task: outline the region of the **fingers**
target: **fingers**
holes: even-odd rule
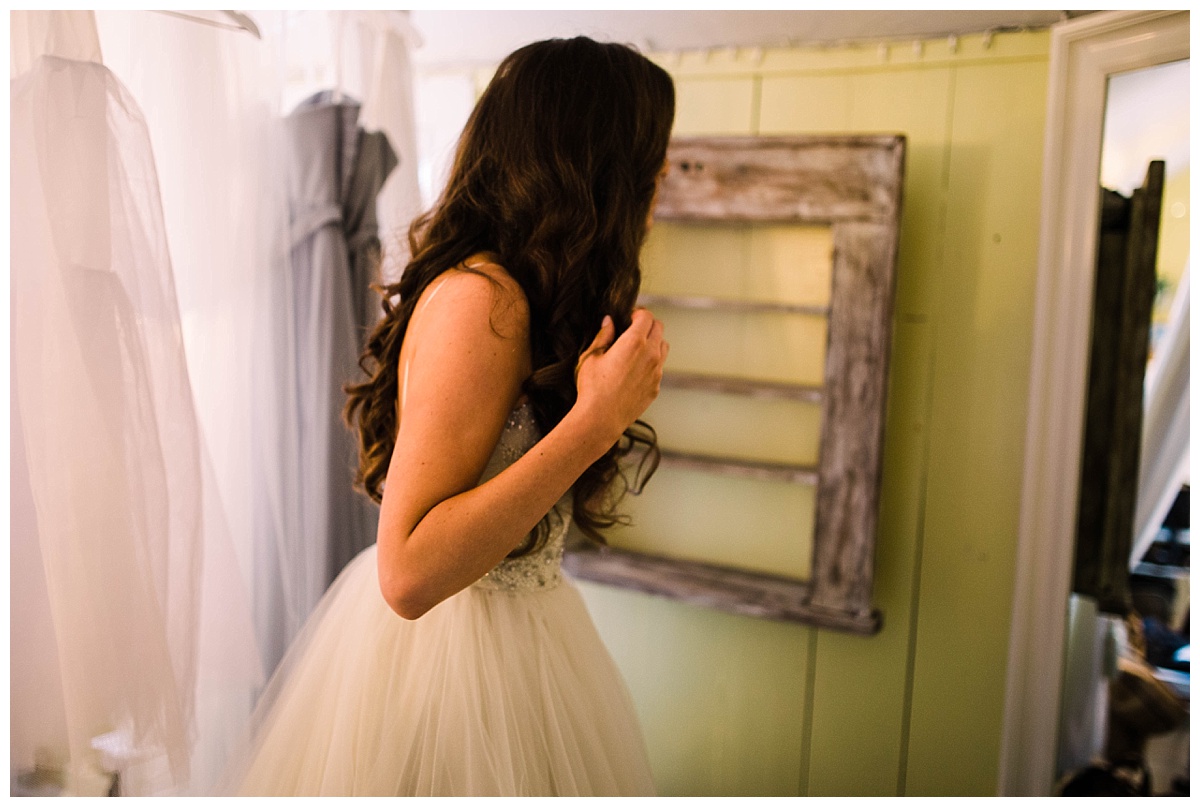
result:
[[[582,353],[575,369],[575,379],[580,403],[592,411],[604,411],[627,427],[657,396],[662,382],[663,369],[669,347],[663,337],[664,327],[647,309],[633,311],[630,326],[617,338],[612,318],[606,317],[591,345]]]
[[[653,348],[657,348],[663,340],[663,323],[659,320],[655,319],[647,336],[647,341]]]
[[[633,313],[630,326],[621,335],[616,341],[613,348],[617,348],[626,353],[638,350],[647,343],[656,326],[661,334],[661,325],[646,308],[638,308]]]
[[[611,345],[615,332],[615,326],[610,315],[605,315],[600,328],[596,336],[586,352],[591,352],[597,350],[602,350]]]
[[[646,344],[647,353],[651,358],[660,368],[665,360],[669,347],[664,337],[664,327],[661,321],[655,319],[647,337]]]
[[[574,373],[576,384],[578,384],[579,374],[585,360],[592,356],[603,354],[611,346],[615,332],[615,326],[610,315],[605,315],[598,333],[589,347],[582,352],[576,364]]]
[[[615,326],[611,317],[605,314],[600,328],[592,343],[581,354],[577,363],[582,363],[588,356],[603,354],[612,344],[615,333]]]
[[[649,334],[653,326],[657,321],[648,309],[639,307],[634,311],[631,319],[631,323],[626,333],[633,332],[637,337],[646,338]]]

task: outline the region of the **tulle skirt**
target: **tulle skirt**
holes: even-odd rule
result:
[[[630,697],[574,586],[567,579],[551,589],[515,592],[470,587],[443,602],[416,621],[405,621],[390,610],[379,593],[374,545],[356,557],[331,586],[272,679],[255,713],[254,738],[227,778],[224,790],[246,795],[653,795],[653,787],[644,744]]]

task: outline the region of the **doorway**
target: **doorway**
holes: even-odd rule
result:
[[[1070,792],[1093,793],[1104,786],[1118,792],[1186,795],[1189,777],[1186,720],[1191,665],[1178,656],[1188,641],[1190,551],[1188,398],[1189,316],[1188,268],[1189,168],[1189,65],[1186,60],[1112,75],[1108,81],[1100,165],[1100,203],[1086,411],[1079,490],[1056,774]]]
[[[1102,12],[1058,25],[1052,31],[1050,73],[1032,369],[1013,612],[998,790],[1002,795],[1048,795],[1053,788],[1064,663],[1068,597],[1071,585],[1079,467],[1081,456],[1094,273],[1101,138],[1109,76],[1190,58],[1190,14],[1178,12]]]

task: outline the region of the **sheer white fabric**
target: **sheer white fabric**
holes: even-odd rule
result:
[[[297,444],[296,338],[288,308],[292,299],[283,137],[280,121],[285,17],[280,13],[255,15],[264,39],[150,12],[98,12],[99,29],[112,67],[142,102],[159,160],[167,230],[176,264],[183,334],[202,426],[211,440],[215,466],[230,516],[241,570],[252,589],[256,633],[268,668],[273,667],[324,589],[325,549],[303,532]]]
[[[44,13],[14,12],[10,15],[10,78],[27,72],[41,55],[51,55],[98,63],[102,61],[100,45],[93,11],[63,11],[52,14]]]
[[[418,182],[418,154],[413,93],[413,75],[410,52],[422,43],[408,19],[408,12],[388,11],[337,12],[347,15],[343,53],[353,54],[348,67],[356,68],[363,106],[360,121],[365,128],[384,132],[400,160],[378,197],[379,231],[384,250],[383,277],[389,282],[397,281],[409,257],[407,237],[409,223],[423,211]]]
[[[280,122],[290,92],[323,89],[330,54],[297,35],[305,20],[325,21],[324,12],[255,12],[262,39],[153,12],[15,12],[10,16],[12,74],[26,73],[12,88],[12,515],[13,765],[28,766],[37,750],[71,758],[74,792],[106,786],[93,770],[122,768],[122,793],[203,792],[224,764],[232,738],[245,724],[262,672],[251,630],[273,647],[271,663],[294,638],[323,591],[326,550],[303,532],[295,418],[297,336],[284,309],[292,298]],[[364,121],[385,131],[402,160],[379,198],[381,233],[391,266],[397,266],[396,239],[419,208],[407,52],[415,38],[402,12],[342,13],[336,73],[349,75],[344,89],[365,99]],[[44,52],[66,57],[69,63],[37,61]],[[247,598],[255,603],[256,624],[247,626]],[[329,41],[330,29],[319,24],[312,30]]]
[[[1131,571],[1142,558],[1154,540],[1181,487],[1190,477],[1190,271],[1185,269],[1173,301],[1167,328],[1147,368],[1145,383],[1145,399],[1137,503],[1134,524],[1134,540],[1130,560]]]
[[[194,408],[154,161],[138,103],[89,48],[64,52],[64,43],[95,43],[84,19],[44,13],[14,13],[14,29],[59,47],[58,55],[37,57],[11,84],[12,431],[21,450],[13,456],[14,489],[23,495],[13,511],[12,544],[33,575],[39,554],[46,588],[30,585],[31,602],[13,604],[14,624],[44,607],[52,619],[20,634],[32,644],[14,652],[14,669],[28,656],[56,669],[62,689],[44,685],[31,694],[48,707],[48,721],[24,720],[13,749],[53,748],[65,737],[69,759],[67,791],[84,794],[103,782],[99,772],[120,769],[122,793],[178,793],[193,783],[197,704],[242,693],[261,675],[226,523]],[[12,701],[24,705],[26,693],[14,690]],[[45,33],[73,30],[68,38]]]
[[[277,671],[255,711],[254,734],[221,791],[248,795],[422,795],[427,796],[652,795],[653,787],[646,751],[632,703],[619,673],[593,626],[580,594],[560,573],[564,538],[570,523],[571,502],[569,493],[546,516],[541,546],[526,555],[504,561],[475,584],[445,600],[415,622],[402,619],[390,610],[378,587],[375,545],[361,552],[335,581]],[[513,411],[481,479],[488,480],[520,458],[540,437],[528,403]]]
[[[265,716],[261,738],[238,792],[245,795],[414,795],[435,796],[654,795],[643,742],[630,699],[576,589],[567,581],[549,590],[517,593],[469,587],[413,623],[400,619],[385,604],[376,585],[375,547],[368,549],[346,568],[281,666],[282,676],[263,700],[276,707]]]
[[[384,130],[400,158],[379,199],[380,231],[389,260],[394,252],[388,231],[405,229],[416,208],[415,157],[406,64],[411,37],[404,14],[396,12],[254,12],[263,40],[150,12],[98,12],[100,35],[112,68],[142,103],[160,164],[166,223],[176,267],[184,334],[201,422],[209,436],[242,567],[253,588],[257,634],[269,669],[279,659],[324,591],[327,547],[303,527],[317,522],[303,493],[325,469],[301,467],[297,445],[302,335],[295,333],[293,273],[288,258],[285,150],[279,122],[299,99],[333,84],[365,101],[363,120]],[[340,30],[343,41],[337,52],[333,36]]]
[[[252,580],[251,417],[257,409],[265,418],[287,409],[275,400],[253,399],[255,372],[272,372],[277,346],[269,342],[259,315],[275,284],[286,281],[287,210],[277,108],[282,79],[272,50],[270,20],[262,21],[265,40],[156,13],[99,11],[96,19],[109,66],[142,106],[158,164],[166,231],[173,259],[184,342],[201,424],[209,441],[245,576]]]

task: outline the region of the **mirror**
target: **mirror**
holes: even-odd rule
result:
[[[1188,411],[1188,383],[1172,384],[1172,368],[1187,365],[1187,292],[1189,180],[1188,60],[1109,76],[1100,172],[1100,208],[1087,401],[1066,662],[1057,769],[1067,792],[1092,793],[1101,779],[1143,794],[1187,794],[1188,736],[1185,728],[1190,666],[1174,657],[1188,641],[1187,496],[1180,507],[1173,507],[1188,479],[1188,435],[1172,435],[1161,425]]]
[[[1059,729],[1063,703],[1066,641],[1087,388],[1100,176],[1101,142],[1109,77],[1190,58],[1190,15],[1185,11],[1117,11],[1097,13],[1052,28],[1037,288],[1023,487],[1008,664],[999,792],[1003,795],[1049,795],[1056,782]]]

